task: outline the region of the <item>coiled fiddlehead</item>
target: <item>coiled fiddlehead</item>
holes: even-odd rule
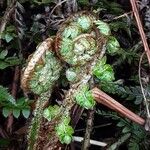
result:
[[[97,19],[95,15],[86,11],[84,11],[76,14],[70,17],[65,21],[60,29],[57,33],[56,38],[55,46],[57,51],[57,53],[61,59],[70,65],[70,67],[66,72],[66,76],[67,78],[70,82],[72,87],[68,93],[71,92],[71,95],[74,95],[78,89],[82,89],[82,86],[85,86],[86,83],[87,85],[92,76],[92,69],[95,65],[98,59],[100,58],[103,45],[105,45],[106,41],[106,39],[100,32],[95,23]],[[70,99],[75,99],[72,97],[70,97]]]
[[[24,71],[22,76],[21,83],[22,89],[26,92],[31,92],[37,95],[38,97],[37,102],[36,100],[36,105],[34,113],[34,116],[32,120],[28,135],[28,150],[32,150],[36,149],[36,141],[38,137],[38,134],[41,122],[43,115],[43,110],[45,105],[49,98],[52,91],[52,89],[55,83],[58,79],[60,74],[61,68],[62,68],[59,61],[54,55],[53,51],[52,50],[53,39],[52,38],[48,38],[37,47],[37,49],[30,59]]]
[[[72,138],[73,130],[71,126],[69,125],[70,121],[70,111],[73,106],[76,103],[83,107],[87,109],[91,109],[95,106],[95,102],[90,91],[89,91],[94,85],[93,79],[93,75],[94,75],[101,79],[113,79],[113,76],[111,74],[113,71],[111,67],[107,65],[105,65],[105,61],[100,61],[104,54],[107,41],[108,41],[108,35],[110,35],[110,30],[108,25],[102,21],[98,21],[95,15],[88,12],[84,11],[75,14],[71,16],[63,23],[61,27],[58,31],[55,38],[54,42],[50,38],[45,41],[38,47],[36,52],[34,53],[25,70],[22,79],[22,88],[27,92],[31,91],[39,96],[39,98],[36,103],[35,116],[32,121],[28,138],[29,144],[30,145],[29,149],[48,149],[49,147],[52,149],[58,149],[57,144],[58,140],[62,143],[69,144]],[[43,112],[44,106],[48,99],[54,83],[58,79],[61,68],[61,66],[59,62],[56,58],[51,50],[54,43],[55,50],[60,60],[67,64],[66,76],[70,84],[70,89],[65,93],[65,97],[61,107],[58,106],[50,107]],[[103,71],[107,70],[108,74],[105,78],[104,72],[99,72],[99,67],[103,66],[101,70]],[[42,114],[46,119],[43,119],[42,125],[41,123]],[[107,29],[102,29],[105,25],[107,26]],[[113,47],[112,43],[111,46],[109,45],[107,46]]]
[[[62,26],[58,32],[57,32],[55,45],[58,56],[63,60],[69,64],[73,66],[77,66],[78,65],[80,66],[86,64],[87,62],[92,60],[94,55],[100,51],[100,47],[102,44],[102,42],[99,42],[101,37],[100,35],[99,37],[99,32],[97,28],[95,27],[94,22],[96,19],[96,17],[90,13],[89,13],[85,11],[76,14],[70,17],[64,22]]]
[[[71,110],[72,106],[76,103],[82,106],[87,109],[92,109],[95,104],[95,102],[92,96],[91,92],[87,91],[89,90],[89,81],[92,80],[92,74],[93,76],[92,70],[96,63],[103,55],[104,50],[102,50],[106,42],[106,38],[100,33],[94,22],[96,21],[96,16],[91,13],[89,13],[85,11],[78,13],[68,18],[62,25],[62,27],[58,31],[56,35],[55,46],[55,48],[60,59],[65,62],[70,66],[66,71],[66,76],[68,80],[69,82],[70,80],[70,88],[65,95],[65,97],[62,106],[61,111],[62,115],[65,114]],[[57,134],[60,140],[62,138]],[[56,133],[58,132],[56,129]]]

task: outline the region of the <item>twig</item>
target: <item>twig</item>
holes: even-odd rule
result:
[[[12,91],[11,92],[13,97],[16,98],[17,93],[17,89],[19,80],[20,72],[19,66],[17,66],[16,65],[15,70],[12,86]],[[12,128],[13,120],[13,116],[11,113],[8,117],[7,122],[7,131],[10,133],[12,133]]]
[[[57,4],[52,10],[50,13],[50,17],[52,15],[56,8],[68,0],[64,0],[58,3]]]
[[[139,65],[138,73],[139,77],[139,79],[141,90],[143,97],[146,107],[147,117],[150,118],[149,104],[146,98],[144,90],[142,83],[141,76],[141,65],[143,57],[145,53],[143,53],[140,58]]]
[[[82,150],[88,150],[90,146],[90,135],[92,131],[93,122],[94,116],[94,110],[89,110],[88,113],[88,117],[87,121],[86,130],[84,138],[84,141],[82,146]]]
[[[139,65],[138,73],[139,77],[139,79],[141,90],[143,97],[146,108],[147,118],[145,125],[145,128],[147,131],[150,130],[150,123],[149,119],[150,121],[150,116],[149,103],[145,95],[144,89],[142,84],[141,73],[141,65],[143,58],[143,57],[145,53],[144,51],[140,58]]]
[[[123,116],[141,125],[144,125],[145,124],[145,120],[128,109],[122,105],[118,102],[116,101],[108,95],[99,89],[98,88],[94,88],[92,91],[93,96],[97,102],[102,104],[108,107],[109,108],[110,108],[121,114]]]
[[[150,50],[146,39],[146,35],[145,35],[141,21],[139,15],[138,10],[136,4],[136,0],[130,0],[131,6],[132,4],[132,9],[137,23],[140,34],[144,47],[145,52],[147,56],[149,64],[150,66]]]
[[[128,133],[119,138],[117,142],[113,143],[109,148],[106,149],[108,150],[114,150],[118,149],[118,147],[126,141],[128,140],[131,135],[132,134]]]
[[[104,147],[108,144],[103,142],[92,140],[90,140],[90,144],[98,146]],[[83,141],[83,137],[73,136],[73,140],[78,142],[82,142]]]
[[[133,11],[131,11],[126,13],[125,13],[121,15],[114,17],[115,18],[106,19],[103,21],[109,22],[115,20],[117,20],[124,17],[129,17],[127,16],[133,13]]]
[[[128,15],[133,13],[131,10],[130,12],[122,14],[122,15],[114,17],[113,19],[112,17],[112,20],[116,20],[124,17],[128,17]]]
[[[5,11],[4,15],[1,21],[0,28],[0,47],[1,45],[1,41],[2,35],[1,35],[5,29],[6,25],[9,20],[12,13],[14,11],[15,5],[16,0],[11,0],[13,1],[9,4],[11,5],[7,7]]]
[[[112,123],[106,123],[108,124],[96,125],[98,126],[93,126],[93,130],[94,129],[100,128],[112,125]],[[78,129],[74,131],[76,132],[81,132],[86,130],[83,128],[82,129]]]

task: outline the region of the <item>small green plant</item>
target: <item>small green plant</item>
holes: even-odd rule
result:
[[[8,50],[0,50],[0,69],[4,69],[11,66],[19,65],[21,63],[21,59],[20,59],[16,56],[15,55],[10,57],[6,56],[8,55]]]
[[[110,118],[118,122],[117,125],[121,130],[121,137],[122,137],[127,134],[131,134],[130,135],[126,140],[130,141],[128,143],[128,149],[131,150],[135,150],[146,149],[146,150],[148,149],[150,145],[148,141],[147,140],[149,135],[148,134],[141,126],[134,123],[131,123],[128,119],[124,119],[120,117],[114,112],[107,112],[99,110],[97,110],[97,114],[107,118]]]
[[[16,100],[13,97],[8,91],[8,89],[3,87],[3,86],[0,85],[0,107],[2,107],[2,113],[4,117],[8,117],[8,115],[12,113],[15,118],[18,118],[20,115],[22,111],[22,115],[26,118],[28,118],[30,114],[30,104],[29,106],[30,102],[27,99],[23,97]]]
[[[15,37],[17,37],[16,33],[15,35],[15,29],[16,31],[15,26],[11,25],[10,25],[8,26],[7,26],[5,31],[0,34],[0,37],[8,43],[12,41]]]

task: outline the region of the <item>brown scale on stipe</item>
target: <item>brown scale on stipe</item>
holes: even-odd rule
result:
[[[49,39],[46,39],[43,43],[38,46],[37,45],[37,49],[33,55],[32,53],[32,55],[29,59],[29,61],[25,69],[24,68],[23,74],[21,80],[21,85],[22,89],[26,92],[29,92],[30,91],[29,82],[32,77],[32,76],[34,73],[35,68],[37,65],[38,64],[42,65],[43,64],[42,57],[45,55],[46,51],[51,49],[51,47],[53,40],[51,38],[47,38]]]

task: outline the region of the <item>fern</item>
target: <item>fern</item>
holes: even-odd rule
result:
[[[7,50],[4,50],[0,51],[0,69],[4,69],[11,66],[19,65],[21,62],[21,60],[16,56],[15,55],[11,57],[7,57],[8,51]]]
[[[31,102],[26,100],[27,99],[23,97],[21,98],[16,101],[15,100],[12,95],[8,92],[8,89],[0,85],[0,107],[2,107],[2,113],[4,117],[8,117],[8,116],[11,112],[15,118],[18,118],[21,114],[22,111],[22,115],[26,118],[28,118],[30,113],[30,106],[29,106]]]
[[[5,101],[11,102],[14,106],[16,104],[15,100],[11,94],[9,94],[8,89],[0,85],[0,104],[4,102]]]
[[[147,140],[149,135],[146,132],[142,127],[134,123],[131,123],[128,119],[124,119],[118,116],[117,113],[113,112],[107,112],[99,110],[97,110],[97,114],[103,116],[107,118],[110,118],[117,121],[118,122],[117,125],[120,129],[121,127],[121,137],[122,137],[127,134],[131,134],[129,139],[128,146],[129,150],[139,150],[137,149],[144,150],[148,150],[148,149],[150,145],[148,141]]]
[[[143,99],[143,97],[140,86],[123,86],[122,84],[115,82],[108,82],[100,81],[100,85],[101,89],[108,93],[117,95],[121,98],[128,100],[133,100],[134,102],[134,104],[138,105],[142,103]],[[148,87],[147,92],[147,94],[149,90],[150,92],[150,87]],[[148,93],[147,96],[149,96]]]

